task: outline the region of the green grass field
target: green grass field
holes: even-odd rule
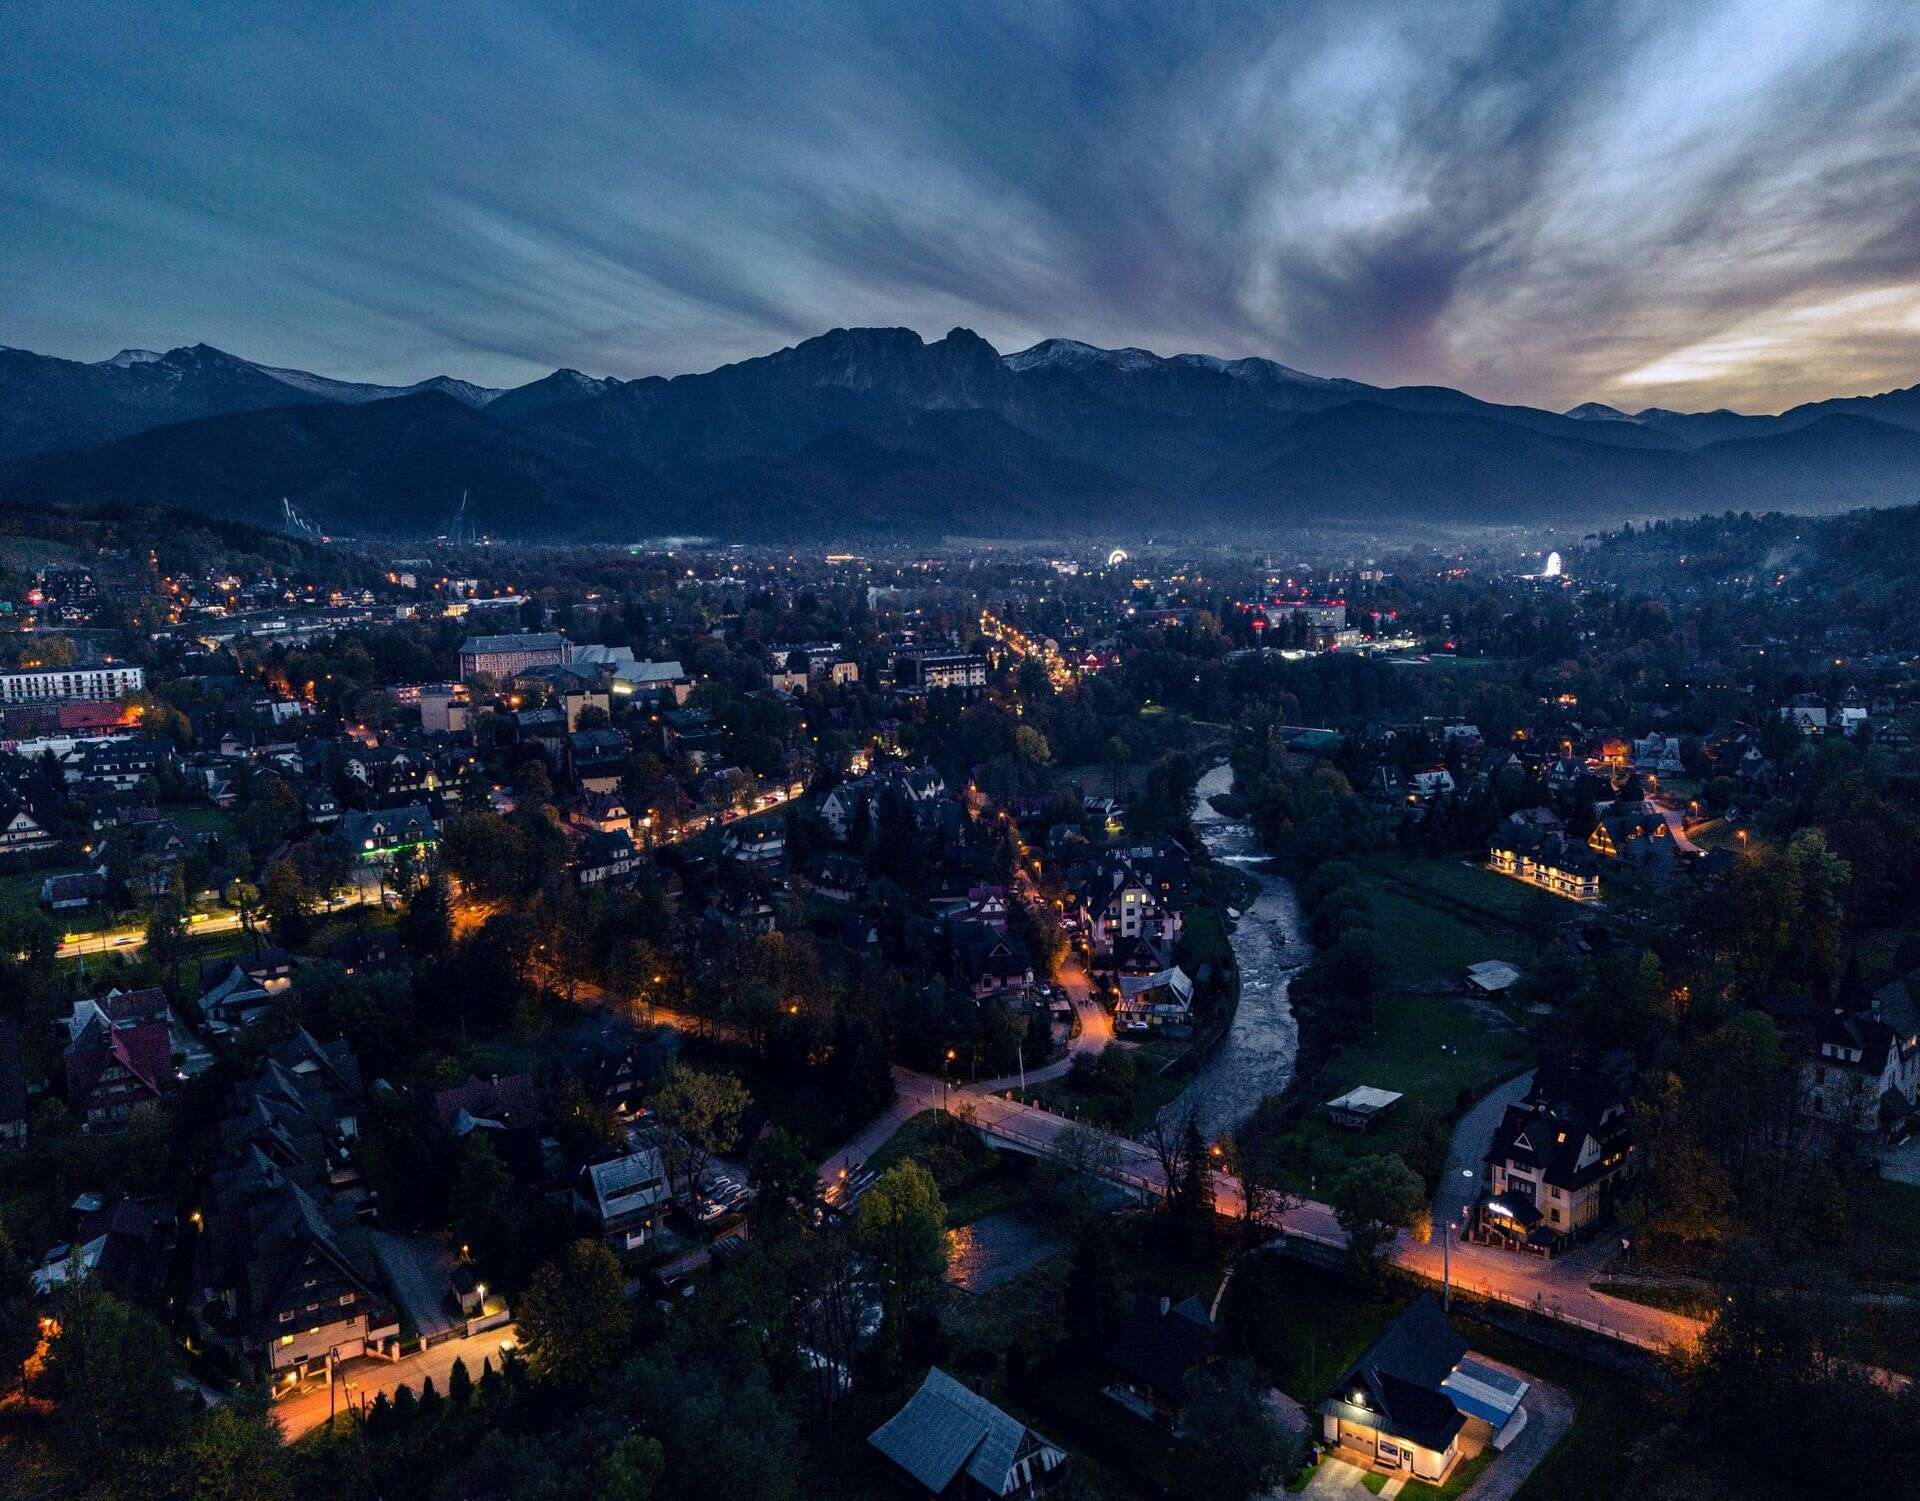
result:
[[[1452,1113],[1462,1089],[1476,1097],[1526,1068],[1527,1050],[1523,1034],[1496,1026],[1485,1014],[1444,995],[1390,995],[1379,1002],[1371,1033],[1345,1045],[1313,1083],[1312,1108],[1361,1084],[1396,1091],[1407,1097],[1365,1134],[1334,1127],[1316,1107],[1289,1128],[1290,1148],[1286,1153],[1294,1190],[1324,1193],[1331,1179],[1361,1158],[1394,1152],[1413,1162],[1419,1137],[1436,1121]]]
[[[174,807],[166,810],[166,815],[184,832],[211,834],[223,837],[230,835],[236,830],[237,824],[233,814],[211,806],[196,805],[185,807]]]
[[[1249,1352],[1277,1387],[1311,1409],[1332,1389],[1334,1383],[1411,1300],[1403,1290],[1390,1287],[1371,1292],[1332,1272],[1285,1258],[1263,1258],[1258,1271],[1258,1320],[1246,1330]]]
[[[1920,1187],[1888,1179],[1878,1179],[1873,1182],[1864,1200],[1869,1221],[1851,1269],[1855,1276],[1870,1279],[1920,1284]]]
[[[1470,964],[1501,958],[1524,968],[1535,951],[1530,925],[1548,910],[1557,916],[1572,912],[1572,906],[1523,884],[1462,862],[1381,857],[1365,865],[1362,882],[1376,930],[1387,950],[1391,983],[1401,988],[1424,989],[1451,987]]]
[[[9,873],[0,877],[0,911],[11,913],[22,913],[34,910],[37,906],[42,883],[50,876],[67,872],[50,869]]]

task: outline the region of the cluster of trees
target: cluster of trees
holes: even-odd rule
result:
[[[179,1350],[165,1328],[149,1314],[82,1280],[70,1284],[49,1314],[44,1346],[39,1348],[40,1327],[33,1325],[27,1362],[29,1394],[48,1402],[48,1449],[55,1458],[54,1473],[81,1494],[232,1501],[290,1501],[294,1493],[293,1465],[263,1396],[237,1396],[217,1408],[198,1410],[194,1398],[175,1383],[183,1371]],[[6,1354],[21,1359],[18,1331],[10,1328]]]

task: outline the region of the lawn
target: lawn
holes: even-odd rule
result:
[[[1632,1283],[1599,1280],[1593,1284],[1594,1291],[1606,1296],[1621,1299],[1699,1319],[1710,1319],[1717,1310],[1717,1300],[1713,1291],[1685,1283]]]
[[[1463,1092],[1474,1098],[1526,1068],[1527,1046],[1523,1034],[1502,1027],[1462,1000],[1441,995],[1397,994],[1379,1001],[1373,1028],[1335,1053],[1313,1083],[1306,1114],[1289,1129],[1294,1148],[1284,1154],[1294,1176],[1289,1188],[1323,1195],[1330,1180],[1357,1159],[1395,1152],[1417,1166],[1423,1136],[1444,1128]],[[1406,1097],[1367,1133],[1335,1128],[1317,1107],[1361,1084],[1400,1092]]]
[[[184,832],[214,835],[224,837],[233,834],[237,827],[234,815],[224,810],[204,805],[168,808],[167,816]]]
[[[1245,1262],[1236,1276],[1257,1279],[1229,1296],[1228,1307],[1252,1315],[1242,1331],[1251,1355],[1278,1388],[1311,1409],[1332,1389],[1334,1383],[1408,1303],[1406,1292],[1390,1287],[1370,1292],[1333,1272],[1276,1255]]]
[[[992,1152],[974,1134],[941,1112],[925,1111],[909,1120],[866,1164],[878,1174],[907,1157],[918,1161],[932,1174],[941,1191],[949,1226],[963,1226],[994,1212],[1026,1206],[1032,1200],[1031,1172],[1035,1160],[1020,1155]]]
[[[1116,1095],[1093,1093],[1075,1086],[1072,1074],[1016,1092],[1021,1100],[1073,1118],[1089,1121],[1130,1136],[1147,1129],[1160,1110],[1173,1101],[1191,1079],[1187,1070],[1159,1071],[1166,1058],[1163,1043],[1144,1043],[1137,1046],[1138,1069],[1131,1098],[1123,1104]],[[1113,1046],[1134,1047],[1122,1041]]]
[[[1376,931],[1386,947],[1391,984],[1399,988],[1428,990],[1453,987],[1469,965],[1492,959],[1504,959],[1525,969],[1536,948],[1528,930],[1535,914],[1548,910],[1570,913],[1574,907],[1523,884],[1460,862],[1380,859],[1368,863],[1361,880]]]
[[[1920,1284],[1920,1187],[1889,1179],[1875,1179],[1864,1197],[1868,1222],[1858,1239],[1850,1271],[1858,1278]]]
[[[34,910],[37,905],[42,884],[49,876],[61,873],[51,870],[20,871],[0,877],[0,912],[23,913]]]
[[[1417,1479],[1410,1479],[1399,1494],[1414,1501],[1450,1501],[1462,1495],[1477,1482],[1483,1472],[1499,1457],[1490,1447],[1477,1456],[1458,1465],[1442,1484],[1437,1486]]]

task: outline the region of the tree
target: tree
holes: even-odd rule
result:
[[[226,902],[237,911],[242,929],[248,939],[250,947],[257,956],[259,949],[259,942],[254,923],[261,899],[261,892],[258,886],[243,877],[237,877],[229,884],[225,893]]]
[[[1232,1360],[1190,1376],[1181,1419],[1185,1430],[1203,1439],[1192,1447],[1183,1477],[1192,1494],[1214,1501],[1242,1501],[1256,1494],[1275,1490],[1300,1464],[1301,1439],[1282,1428],[1269,1401],[1267,1385],[1249,1360]]]
[[[137,1451],[166,1449],[182,1434],[185,1412],[173,1382],[178,1360],[165,1329],[148,1314],[117,1299],[86,1278],[70,1285],[57,1310],[57,1332],[50,1340],[46,1360],[46,1379],[55,1401],[55,1422],[63,1450],[84,1477],[97,1477],[128,1463]]]
[[[1333,1183],[1330,1196],[1342,1229],[1348,1234],[1350,1261],[1369,1275],[1376,1271],[1380,1254],[1392,1244],[1395,1229],[1413,1225],[1426,1208],[1424,1189],[1419,1177],[1396,1155],[1382,1155],[1357,1162]]]
[[[1120,1333],[1124,1319],[1125,1276],[1112,1228],[1097,1218],[1084,1222],[1074,1243],[1072,1258],[1064,1291],[1064,1317],[1068,1340],[1086,1357],[1102,1353]]]
[[[0,1221],[0,1372],[15,1373],[38,1347],[40,1336],[32,1282],[26,1263],[17,1255],[4,1223]],[[8,1378],[0,1375],[0,1382]]]
[[[1643,1238],[1690,1251],[1718,1249],[1735,1234],[1734,1193],[1724,1170],[1700,1140],[1692,1121],[1684,1084],[1669,1071],[1648,1082],[1634,1103],[1635,1131],[1641,1143],[1645,1167],[1623,1203],[1623,1219]]]
[[[148,955],[165,974],[171,991],[179,991],[179,969],[188,950],[188,929],[183,903],[175,896],[170,894],[157,900],[150,912],[146,926],[146,943]]]
[[[946,1210],[934,1178],[911,1157],[891,1167],[872,1184],[857,1202],[856,1232],[859,1245],[873,1260],[882,1280],[889,1326],[897,1337],[903,1318],[922,1303],[945,1270],[948,1250],[945,1237]]]
[[[775,1127],[756,1143],[749,1162],[749,1172],[757,1193],[749,1214],[755,1243],[766,1244],[805,1231],[812,1224],[819,1197],[819,1172],[794,1137],[783,1128]]]
[[[300,827],[303,815],[299,799],[285,780],[273,772],[259,771],[247,780],[246,801],[237,818],[239,833],[257,858],[282,844]]]
[[[552,779],[544,760],[537,756],[531,756],[520,763],[515,775],[515,783],[518,795],[518,805],[538,810],[552,804],[554,795]]]
[[[1057,1134],[1053,1152],[1046,1162],[1049,1201],[1058,1207],[1070,1225],[1078,1225],[1095,1212],[1101,1189],[1121,1165],[1121,1150],[1117,1139],[1110,1132],[1072,1123]]]
[[[289,860],[282,859],[268,866],[261,886],[261,908],[276,939],[283,943],[296,943],[303,939],[313,906],[313,898],[299,869]]]
[[[289,1501],[295,1492],[279,1425],[263,1397],[244,1393],[200,1416],[184,1448],[183,1461],[195,1501]]]
[[[484,1131],[471,1131],[461,1143],[449,1204],[451,1227],[461,1243],[469,1247],[480,1266],[499,1280],[511,1252],[515,1224],[512,1174],[500,1159]]]
[[[1031,724],[1021,723],[1014,731],[1014,752],[1021,760],[1032,766],[1045,766],[1051,759],[1051,749],[1045,736]]]
[[[739,1117],[751,1101],[743,1084],[731,1074],[702,1072],[676,1062],[666,1068],[652,1107],[668,1130],[662,1156],[677,1194],[689,1198],[701,1187],[707,1166],[715,1154],[731,1150],[737,1138]]]
[[[1209,1153],[1200,1128],[1198,1104],[1190,1099],[1180,1106],[1167,1108],[1158,1113],[1142,1139],[1152,1151],[1163,1175],[1165,1209],[1187,1232],[1197,1238],[1213,1208]]]
[[[858,1252],[853,1232],[843,1221],[832,1220],[801,1244],[790,1271],[795,1341],[812,1355],[803,1359],[825,1428],[831,1432],[839,1402],[850,1382],[860,1349],[870,1295],[870,1282]]]
[[[1242,1191],[1242,1222],[1244,1239],[1249,1246],[1256,1244],[1270,1227],[1277,1226],[1287,1212],[1298,1205],[1299,1199],[1280,1185],[1281,1153],[1278,1141],[1254,1122],[1227,1140],[1223,1165],[1238,1178]]]
[[[1811,827],[1794,834],[1786,853],[1787,878],[1795,897],[1792,926],[1780,937],[1797,976],[1822,1003],[1833,997],[1844,963],[1845,931],[1845,894],[1853,876],[1850,864],[1832,852],[1823,831]]]
[[[574,1391],[587,1390],[610,1371],[624,1350],[631,1325],[620,1264],[610,1249],[599,1240],[579,1239],[566,1248],[558,1261],[542,1264],[521,1300],[518,1312],[518,1333],[530,1374],[539,1382]]]
[[[448,1399],[455,1407],[466,1407],[472,1400],[474,1388],[472,1378],[463,1358],[457,1357],[449,1372],[448,1381]]]
[[[653,1501],[665,1467],[664,1453],[660,1441],[651,1437],[633,1434],[621,1439],[601,1464],[598,1493],[606,1501]]]
[[[399,926],[401,937],[409,949],[429,957],[442,957],[451,949],[453,936],[453,918],[451,894],[446,877],[436,871],[411,891]]]

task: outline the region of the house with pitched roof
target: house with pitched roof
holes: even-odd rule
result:
[[[1621,1081],[1592,1068],[1578,1068],[1557,1059],[1541,1064],[1524,1099],[1506,1109],[1486,1156],[1487,1190],[1471,1213],[1468,1236],[1475,1241],[1547,1257],[1562,1252],[1609,1218],[1617,1191],[1638,1163],[1629,1116],[1628,1092]]]
[[[1179,845],[1169,842],[1160,846],[1107,852],[1080,886],[1076,893],[1092,955],[1097,960],[1110,958],[1121,944],[1137,939],[1172,947],[1183,933],[1190,859]]]
[[[1189,1377],[1213,1358],[1216,1332],[1207,1308],[1196,1295],[1174,1305],[1169,1298],[1139,1294],[1120,1335],[1103,1356],[1114,1377],[1103,1394],[1150,1422],[1174,1428],[1185,1401]]]
[[[1431,1483],[1441,1483],[1461,1460],[1478,1454],[1490,1443],[1501,1448],[1509,1430],[1530,1383],[1471,1354],[1432,1293],[1425,1293],[1388,1326],[1343,1375],[1319,1407],[1324,1441],[1343,1457],[1374,1470]]]
[[[484,1080],[471,1074],[463,1084],[436,1092],[433,1099],[434,1114],[442,1130],[457,1142],[477,1133],[491,1143],[497,1156],[523,1181],[533,1181],[541,1175],[540,1116],[536,1092],[530,1075],[523,1073],[505,1076],[494,1075]]]
[[[193,1316],[204,1337],[280,1385],[290,1386],[330,1363],[357,1357],[399,1335],[398,1315],[383,1283],[369,1228],[375,1207],[354,1158],[364,1094],[358,1062],[343,1040],[323,1045],[303,1028],[271,1048],[254,1073],[235,1088],[219,1132],[216,1165],[207,1193],[204,1230],[195,1247]]]
[[[159,1101],[175,1082],[171,1040],[166,1022],[146,1019],[129,1026],[106,1026],[93,1021],[69,1044],[64,1057],[67,1101],[91,1130],[108,1129],[124,1125],[132,1109],[140,1104]]]
[[[573,1202],[576,1213],[588,1222],[615,1253],[636,1250],[647,1244],[674,1198],[664,1158],[657,1144],[643,1144],[628,1152],[581,1168],[573,1186]]]
[[[350,813],[340,821],[339,836],[361,862],[388,862],[405,849],[430,850],[438,839],[437,824],[429,808],[420,803],[402,807]]]
[[[1068,1453],[935,1366],[904,1407],[869,1436],[869,1443],[929,1496],[968,1498],[1027,1498],[1044,1494],[1063,1473]]]
[[[1145,976],[1121,975],[1117,980],[1118,994],[1113,1013],[1115,1027],[1123,1031],[1165,1031],[1170,1035],[1182,1034],[1191,1024],[1195,983],[1176,965]]]

